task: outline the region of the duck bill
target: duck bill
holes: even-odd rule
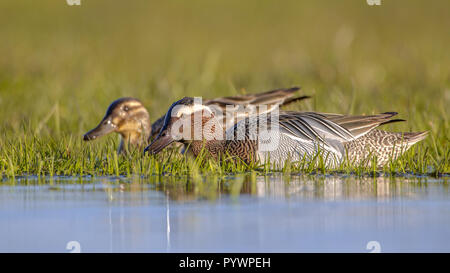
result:
[[[170,135],[166,135],[168,136],[160,137],[156,138],[150,145],[145,148],[144,153],[148,152],[148,153],[152,154],[156,154],[163,150],[163,149],[175,141],[173,139]]]
[[[96,139],[100,137],[108,134],[114,131],[115,130],[115,126],[113,124],[110,120],[111,119],[103,119],[98,126],[91,130],[86,133],[83,137],[84,141],[90,141]]]

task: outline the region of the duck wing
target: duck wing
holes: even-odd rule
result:
[[[349,115],[338,115],[332,114],[326,117],[327,119],[349,130],[354,137],[358,138],[366,134],[377,127],[385,124],[404,121],[406,120],[401,119],[391,119],[399,113],[395,112],[386,112],[381,114],[373,115],[357,115],[353,116]]]
[[[272,105],[283,106],[294,102],[308,98],[310,96],[293,97],[295,93],[300,90],[300,87],[291,87],[293,88],[282,89],[278,89],[260,93],[245,95],[222,97],[210,100],[205,101],[205,105],[216,105],[224,108],[228,105]]]
[[[278,108],[279,106],[283,106],[294,102],[309,98],[309,96],[294,97],[295,92],[299,91],[300,87],[291,87],[293,88],[282,89],[278,89],[255,94],[235,96],[218,98],[211,100],[205,101],[205,105],[211,107],[215,112],[220,114],[223,118],[223,123],[226,128],[230,128],[238,122],[250,116],[258,115],[271,112]],[[265,108],[259,107],[261,105],[267,106]]]
[[[310,112],[282,112],[279,116],[279,126],[283,133],[291,137],[303,139],[305,141],[317,141],[326,145],[331,140],[335,140],[342,143],[354,140],[368,133],[378,126],[385,124],[404,120],[391,118],[398,114],[394,112],[388,112],[376,115],[360,115],[356,116],[333,114]]]

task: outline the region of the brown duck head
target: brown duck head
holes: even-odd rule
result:
[[[186,146],[194,142],[198,142],[219,140],[223,139],[225,132],[221,123],[220,124],[221,119],[216,118],[214,111],[209,107],[195,101],[194,98],[186,97],[172,104],[165,116],[163,125],[158,135],[149,146],[145,148],[144,152],[149,152],[152,154],[157,154],[173,142],[178,142],[182,143]]]
[[[150,133],[150,120],[148,112],[141,102],[134,98],[127,97],[115,100],[108,108],[105,115],[101,121],[96,127],[85,134],[83,140],[88,141],[93,140],[103,136],[114,132],[120,134],[122,137],[121,144],[118,151],[121,152],[129,146],[136,147],[141,147],[147,144]]]

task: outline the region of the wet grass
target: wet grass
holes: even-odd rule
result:
[[[11,178],[22,175],[53,176],[78,176],[91,175],[126,176],[130,177],[135,175],[148,177],[155,175],[191,176],[195,178],[203,174],[224,176],[230,174],[254,172],[259,175],[277,172],[288,174],[341,174],[361,176],[371,176],[408,174],[425,175],[438,177],[449,173],[449,152],[437,150],[434,154],[420,145],[413,146],[406,154],[399,159],[391,162],[382,169],[372,168],[375,159],[368,160],[357,165],[345,160],[338,166],[331,168],[325,168],[325,155],[319,153],[311,159],[305,158],[297,162],[287,161],[284,167],[280,168],[263,162],[256,162],[249,165],[226,156],[219,161],[210,160],[205,152],[196,158],[180,154],[177,148],[168,149],[162,154],[155,156],[143,156],[142,151],[136,150],[127,154],[118,155],[116,151],[117,141],[111,137],[100,143],[84,143],[80,139],[69,136],[62,136],[60,141],[49,139],[41,139],[36,137],[1,141],[0,146],[8,149],[1,149],[0,172],[2,176]],[[442,157],[435,156],[442,151]]]
[[[151,176],[158,175],[222,176],[227,174],[253,172],[264,175],[275,171],[287,174],[348,174],[362,176],[395,175],[409,174],[439,176],[450,173],[449,117],[450,93],[450,54],[448,50],[450,19],[445,12],[450,6],[449,1],[434,1],[428,5],[421,1],[386,1],[379,7],[370,7],[363,1],[283,1],[282,5],[275,1],[178,1],[84,1],[80,7],[68,7],[64,1],[40,1],[36,3],[7,0],[0,3],[0,117],[0,175],[5,178],[26,175],[48,176],[71,175]],[[372,114],[396,110],[406,122],[382,127],[394,131],[430,131],[429,137],[382,170],[374,170],[368,161],[357,166],[348,161],[333,169],[325,169],[321,154],[312,161],[291,162],[281,169],[264,164],[247,165],[226,160],[217,162],[201,158],[194,159],[180,155],[175,151],[166,151],[161,157],[143,156],[140,150],[126,157],[115,154],[118,144],[117,136],[110,136],[91,143],[82,143],[81,136],[98,123],[110,102],[120,97],[131,96],[141,99],[154,119],[164,113],[171,102],[185,95],[211,97],[263,91],[300,84],[304,94],[314,96],[311,100],[293,105],[288,109],[357,114]]]

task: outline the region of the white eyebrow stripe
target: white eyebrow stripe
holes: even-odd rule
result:
[[[186,115],[190,115],[194,113],[195,112],[202,110],[207,110],[209,113],[213,113],[212,112],[209,107],[204,105],[199,104],[195,104],[191,106],[181,107],[178,109],[177,110],[175,114],[176,117],[182,117],[180,116],[184,114]]]
[[[126,106],[132,107],[137,106],[142,106],[142,103],[135,101],[130,101],[123,104]]]

